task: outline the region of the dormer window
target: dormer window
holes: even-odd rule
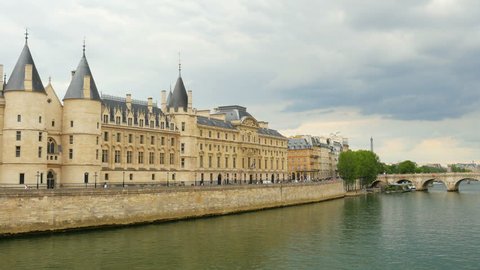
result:
[[[118,115],[116,118],[116,121],[115,121],[117,125],[120,125],[121,119],[120,115],[119,117]]]
[[[144,126],[144,121],[145,120],[141,119],[139,121],[139,126],[142,127]]]
[[[132,121],[133,121],[131,117],[129,117],[128,120],[128,126],[132,126]]]
[[[108,123],[108,115],[104,114],[106,115],[103,115],[103,121],[104,123]]]

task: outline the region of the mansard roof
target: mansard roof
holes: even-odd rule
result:
[[[125,123],[127,122],[127,114],[129,111],[125,98],[102,94],[102,104],[109,108],[109,120],[113,122],[115,119],[115,109],[120,109],[122,116],[122,122]],[[139,117],[142,112],[145,118],[144,119],[145,123],[148,123],[149,117],[148,103],[144,101],[135,100],[133,99],[131,103],[131,111],[133,115],[133,121],[135,125],[138,124]],[[161,109],[156,106],[158,105],[154,103],[152,107],[152,113],[156,120],[156,126],[159,127],[160,117],[165,115],[164,114]]]
[[[170,99],[170,102],[169,107],[178,110],[178,108],[184,108],[184,110],[186,110],[188,106],[188,97],[187,92],[184,85],[183,80],[181,76],[179,76],[175,85],[174,90]]]
[[[210,118],[202,116],[197,116],[197,124],[209,126],[222,128],[229,129],[235,129],[235,127],[229,121],[225,121],[213,118]]]
[[[74,74],[70,84],[64,97],[64,100],[71,99],[87,99],[96,100],[100,101],[101,100],[93,77],[87,60],[84,52],[82,57],[76,70]],[[84,80],[85,76],[89,76],[90,82],[89,97],[86,97],[84,91]]]
[[[259,128],[258,131],[259,134],[271,136],[285,138],[285,137],[276,130],[265,128]]]
[[[246,107],[244,107],[237,105],[231,105],[227,106],[220,106],[214,109],[215,113],[221,113],[225,114],[225,118],[227,121],[231,121],[240,120],[244,117],[251,117],[255,119],[251,114],[246,111]]]
[[[37,92],[41,92],[45,93],[45,90],[43,84],[36,68],[35,64],[28,46],[26,41],[24,47],[20,55],[7,83],[3,91],[29,90]],[[32,65],[32,89],[26,89],[24,84],[25,80],[25,65]]]

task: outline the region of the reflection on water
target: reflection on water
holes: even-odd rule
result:
[[[369,195],[314,204],[227,216],[107,230],[88,231],[0,240],[0,269],[478,269],[480,260],[476,253],[480,239],[477,227],[480,222],[480,183],[461,184],[459,193],[447,193],[442,185],[434,185],[429,192],[419,192],[385,195]]]

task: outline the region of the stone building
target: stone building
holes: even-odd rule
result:
[[[192,90],[187,92],[180,72],[173,92],[162,91],[160,108],[150,97],[147,101],[134,100],[129,93],[124,97],[100,95],[86,57],[84,48],[78,67],[72,74],[72,78],[62,102],[57,96],[51,82],[44,86],[35,65],[26,38],[24,47],[16,64],[7,81],[3,74],[3,66],[0,66],[0,144],[0,186],[37,185],[43,188],[111,183],[206,184],[244,183],[258,181],[279,181],[287,179],[287,139],[275,130],[269,129],[268,123],[257,120],[242,106],[221,106],[213,110],[198,110],[192,107]]]
[[[329,179],[337,176],[337,166],[339,154],[343,151],[348,151],[348,139],[336,135],[328,137],[323,137],[307,135],[292,136],[288,140],[288,165],[290,179],[295,180],[316,180]]]

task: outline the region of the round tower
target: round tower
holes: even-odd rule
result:
[[[64,186],[73,186],[82,185],[93,186],[95,182],[99,180],[101,168],[100,152],[100,134],[101,100],[93,77],[88,64],[85,54],[85,48],[84,46],[83,55],[77,68],[73,75],[72,79],[64,98],[62,126],[62,175],[61,184]]]
[[[27,185],[33,187],[42,182],[47,170],[46,157],[46,137],[45,112],[47,96],[29,49],[26,36],[25,44],[20,56],[4,89],[5,106],[4,115],[2,149],[2,157],[1,176],[0,183],[4,185]]]

